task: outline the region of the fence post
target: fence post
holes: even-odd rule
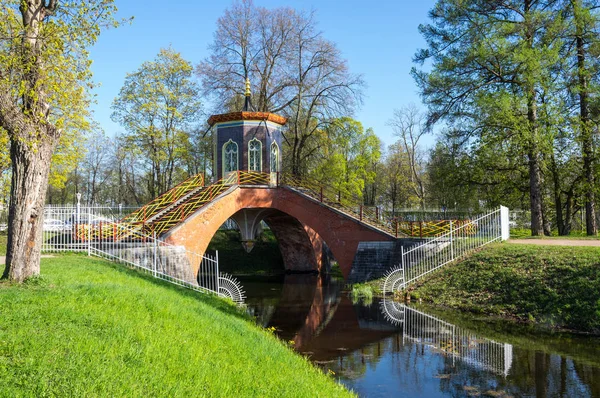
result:
[[[403,285],[406,286],[406,279],[405,268],[404,251],[404,247],[405,246],[401,245],[401,264],[403,280]]]
[[[419,221],[419,225],[420,233],[419,231],[420,238],[423,238],[423,221]]]
[[[153,261],[153,275],[156,279],[157,275],[157,246],[156,231],[153,231],[154,250]]]
[[[91,218],[91,209],[92,208],[88,207],[88,256],[91,256],[91,231],[92,227]]]
[[[398,238],[398,220],[395,220],[395,237]]]
[[[322,204],[323,200],[323,186],[320,186],[320,201]]]
[[[375,210],[376,220],[379,221],[379,207],[377,206],[376,205]]]
[[[362,221],[363,217],[363,205],[360,205],[359,212],[359,220]]]
[[[500,206],[500,213],[501,235],[501,239],[504,240],[508,240],[510,236],[509,221],[509,210],[508,208],[504,206]]]
[[[218,294],[220,291],[219,269],[218,256],[218,250],[216,250],[215,253],[215,260],[216,286],[216,293]]]
[[[450,225],[450,243],[451,257],[451,261],[455,260],[454,259],[454,255],[453,238],[453,229],[452,220],[449,221]]]

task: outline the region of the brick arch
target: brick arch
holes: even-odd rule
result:
[[[388,241],[393,239],[385,234],[360,223],[359,222],[315,201],[286,188],[262,188],[240,186],[227,192],[206,206],[202,208],[163,236],[164,240],[172,244],[185,246],[188,250],[200,254],[204,253],[210,241],[220,226],[229,218],[242,209],[251,208],[267,208],[277,210],[297,220],[303,226],[316,253],[325,241],[339,264],[343,274],[347,279],[360,241]]]
[[[260,230],[260,224],[263,220],[269,227],[277,240],[279,249],[281,253],[285,270],[303,272],[315,271],[319,272],[326,263],[323,259],[323,248],[320,239],[310,239],[316,233],[293,217],[279,210],[271,208],[244,208],[235,213],[230,219],[237,223],[241,233],[242,243],[245,249],[253,245],[253,240]]]
[[[324,264],[322,253],[322,246],[321,239],[313,239],[311,242],[310,233],[317,234],[308,227],[303,225],[295,218],[279,210],[271,209],[263,220],[270,228],[278,242],[286,271],[321,271]]]

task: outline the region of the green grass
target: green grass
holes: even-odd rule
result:
[[[350,395],[344,388],[294,352],[270,333],[253,324],[238,308],[222,300],[164,283],[118,265],[77,255],[42,259],[42,277],[18,286],[0,281],[0,396],[78,396],[177,397],[200,396],[339,396]]]
[[[479,313],[508,316],[539,323],[582,331],[600,333],[600,247],[558,247],[521,245],[504,243],[491,245],[457,264],[453,264],[421,280],[416,287],[411,287],[410,294],[412,298],[418,298],[434,304]]]
[[[254,247],[250,253],[246,253],[242,245],[239,231],[231,230],[220,230],[215,234],[208,247],[208,251],[214,251],[218,249],[221,271],[236,275],[272,275],[281,274],[285,272],[283,261],[276,239],[270,230],[265,230],[257,240]]]
[[[2,256],[6,255],[7,243],[7,235],[4,233],[0,233],[0,255]]]

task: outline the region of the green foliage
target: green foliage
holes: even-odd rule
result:
[[[4,233],[0,233],[0,255],[3,256],[6,254],[7,242],[7,235]]]
[[[42,11],[50,15],[39,24],[25,24],[18,7],[24,2],[13,0],[1,0],[0,8],[0,88],[21,112],[28,122],[38,126],[39,131],[37,137],[24,135],[26,131],[17,131],[9,127],[15,115],[8,113],[8,108],[0,110],[4,118],[10,114],[5,125],[9,132],[0,126],[0,147],[4,149],[0,158],[0,175],[9,168],[8,135],[15,139],[28,140],[33,148],[43,139],[46,122],[58,131],[50,140],[58,139],[53,157],[49,181],[51,186],[62,187],[69,172],[73,170],[82,156],[81,145],[82,135],[90,130],[90,115],[88,109],[90,102],[89,90],[94,87],[90,68],[91,62],[87,48],[95,42],[102,26],[118,24],[113,17],[116,10],[112,1],[84,1],[58,2],[54,10]],[[25,34],[31,42],[26,44],[22,38]]]
[[[201,114],[201,104],[198,84],[194,81],[192,64],[182,58],[181,54],[172,49],[161,49],[155,60],[143,63],[137,71],[126,76],[125,82],[113,104],[112,118],[126,129],[127,133],[124,137],[124,149],[132,153],[146,164],[145,170],[150,200],[172,187],[177,174],[185,164],[189,149],[190,133]]]
[[[2,374],[0,396],[126,396],[130,397],[163,396],[181,397],[192,396],[314,396],[316,390],[320,396],[342,396],[350,394],[303,358],[297,355],[268,332],[256,326],[237,308],[217,298],[173,286],[109,263],[80,256],[63,256],[42,260],[43,276],[19,286],[0,281],[0,306],[4,309],[0,321],[0,370]]]
[[[366,184],[373,184],[375,177],[374,165],[378,163],[381,156],[381,142],[370,128],[365,131],[361,123],[348,117],[343,117],[333,121],[324,131],[323,138],[325,142],[321,151],[322,160],[313,173],[313,177],[320,181],[326,181],[328,186],[332,187],[344,197],[351,197],[362,198]]]
[[[372,287],[367,284],[356,284],[352,286],[351,294],[352,302],[355,303],[361,302],[369,306],[372,302],[374,293]]]
[[[218,250],[221,272],[224,272],[236,275],[269,275],[280,274],[285,271],[282,257],[276,240],[273,234],[270,230],[265,230],[258,238],[252,251],[248,254],[243,248],[239,231],[235,230],[219,230],[213,237],[208,247],[209,252]]]
[[[430,14],[432,23],[419,27],[429,46],[417,53],[415,59],[419,64],[428,63],[427,70],[412,70],[429,110],[429,124],[443,119],[449,128],[445,133],[445,138],[458,144],[463,153],[461,162],[462,184],[477,188],[480,198],[492,206],[501,201],[510,206],[522,204],[532,209],[532,231],[538,234],[542,232],[543,217],[550,219],[552,215],[546,209],[551,206],[564,207],[560,196],[572,189],[577,172],[562,171],[554,180],[563,182],[554,188],[555,198],[547,194],[552,191],[548,180],[544,181],[542,177],[548,175],[550,159],[555,159],[560,166],[569,155],[554,153],[560,135],[573,128],[568,122],[569,115],[575,107],[570,99],[569,89],[574,85],[568,75],[576,56],[569,30],[573,21],[569,12],[572,2],[551,1],[504,3],[453,0],[438,2]],[[586,3],[585,8],[589,11],[592,4]],[[599,35],[590,33],[596,41]],[[572,210],[572,202],[565,206]],[[524,200],[529,199],[529,206],[525,205]],[[438,180],[445,181],[438,173]]]
[[[498,244],[488,247],[457,264],[446,267],[419,282],[416,290],[422,299],[436,304],[473,312],[504,315],[551,325],[593,332],[600,332],[600,317],[597,313],[597,303],[600,298],[600,249],[595,247],[536,246],[532,245]]]

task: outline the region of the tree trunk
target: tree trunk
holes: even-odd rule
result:
[[[528,111],[528,146],[529,150],[528,154],[530,189],[531,230],[532,236],[539,236],[544,234],[543,221],[542,196],[542,179],[540,165],[539,149],[537,143],[538,137],[537,98],[534,86],[529,86],[528,91],[527,105]]]
[[[538,139],[537,96],[534,83],[535,79],[531,70],[525,70],[526,82],[524,87],[527,98],[527,116],[528,124],[527,141],[530,187],[531,232],[533,236],[538,236],[544,233],[543,226],[542,203],[541,187],[542,183],[539,154]],[[529,49],[534,50],[534,41],[535,29],[533,23],[531,12],[533,0],[524,0],[524,31],[525,35],[524,39]]]
[[[585,198],[586,220],[586,231],[587,235],[596,235],[598,231],[596,223],[595,198],[594,190],[595,188],[594,163],[593,145],[590,122],[588,103],[588,85],[587,76],[585,68],[585,55],[584,40],[582,36],[582,27],[578,23],[576,41],[577,49],[580,110],[581,144],[582,146]]]
[[[557,226],[559,235],[565,235],[564,221],[563,216],[563,207],[561,197],[561,191],[560,178],[554,155],[553,153],[551,156],[551,170],[553,178],[553,189],[556,218]]]
[[[539,154],[533,151],[528,154],[529,166],[530,190],[531,229],[532,236],[539,236],[544,234],[543,226],[542,209],[541,184],[541,174],[539,162]]]
[[[11,192],[9,211],[9,231],[7,247],[6,264],[3,277],[14,281],[21,282],[30,277],[38,275],[40,271],[40,253],[42,241],[43,215],[51,158],[54,147],[53,141],[46,136],[42,138],[35,145],[21,140],[11,140],[12,179]]]

